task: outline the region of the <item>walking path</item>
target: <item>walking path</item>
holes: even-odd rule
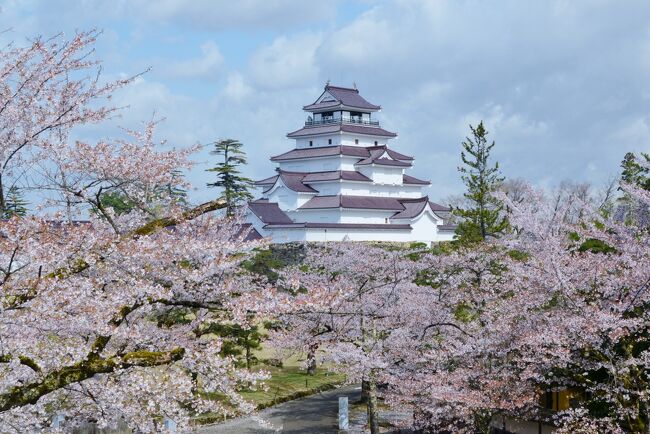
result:
[[[338,396],[348,396],[350,404],[360,399],[361,391],[360,386],[347,386],[341,388],[320,393],[301,399],[291,401],[268,408],[258,413],[261,418],[272,425],[276,430],[261,427],[258,422],[251,417],[245,417],[234,419],[225,423],[206,426],[196,430],[197,434],[265,434],[277,432],[289,434],[301,434],[308,433],[321,434],[338,433]]]

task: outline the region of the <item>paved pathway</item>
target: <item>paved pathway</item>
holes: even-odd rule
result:
[[[360,400],[361,386],[347,386],[342,388],[316,394],[311,396],[277,405],[266,409],[260,412],[261,418],[270,423],[279,430],[263,428],[254,420],[249,417],[234,419],[222,424],[212,425],[200,428],[196,433],[203,434],[266,434],[276,432],[291,434],[298,434],[311,433],[318,434],[337,433],[338,419],[338,396],[348,396],[350,403]]]

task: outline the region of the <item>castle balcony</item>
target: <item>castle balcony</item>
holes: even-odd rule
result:
[[[305,122],[305,127],[321,125],[340,124],[351,124],[360,125],[379,126],[379,122],[363,119],[360,117],[344,117],[346,116],[335,117],[323,117],[320,119],[315,120],[310,117]]]

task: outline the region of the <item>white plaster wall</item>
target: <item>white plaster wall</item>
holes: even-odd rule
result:
[[[365,210],[343,209],[341,211],[341,215],[340,219],[341,223],[352,223],[375,224],[381,224],[386,223],[386,219],[393,215],[396,212],[392,211],[370,210]]]
[[[447,231],[443,232],[438,232],[437,237],[437,241],[451,241],[454,239],[455,233],[452,231]]]
[[[386,223],[386,218],[390,218],[395,212],[393,211],[371,210],[341,209],[320,209],[316,210],[299,210],[286,212],[290,218],[297,222],[334,223],[352,223],[375,224],[381,224]]]
[[[421,186],[411,185],[377,184],[360,182],[338,181],[325,182],[309,184],[318,191],[320,195],[336,195],[340,194],[345,195],[370,196],[392,197],[411,198],[419,198],[423,195]]]
[[[358,135],[348,134],[344,133],[340,135],[341,139],[341,144],[349,146],[357,146],[366,147],[375,146],[375,142],[377,142],[377,145],[387,145],[390,139],[383,137],[374,137]],[[358,139],[358,143],[356,142]]]
[[[425,242],[438,240],[438,235],[437,226],[438,222],[429,212],[425,212],[409,224],[413,227],[412,234],[412,241],[421,241]],[[400,220],[396,220],[392,221],[397,224]]]
[[[289,189],[285,186],[281,184],[280,186],[276,187],[273,191],[266,195],[270,202],[277,202],[279,207],[284,211],[289,210],[294,210],[303,205],[316,194],[303,193],[299,193]]]
[[[278,243],[282,243],[298,241],[321,242],[350,241],[374,241],[397,242],[412,242],[416,241],[429,243],[434,242],[445,241],[446,239],[439,237],[433,233],[426,237],[417,237],[409,230],[359,230],[337,229],[296,228],[294,229],[276,229],[272,230],[272,241]]]
[[[306,230],[306,240],[314,242],[356,241],[401,241],[407,239],[409,230],[354,230],[354,231],[343,229],[316,229],[310,228]]]
[[[342,141],[339,133],[334,134],[314,136],[295,139],[297,148],[322,147],[331,146],[335,146],[340,145]],[[312,142],[312,146],[309,145],[310,140]],[[329,142],[331,139],[331,145]]]
[[[358,166],[357,170],[366,176],[370,178],[376,183],[387,184],[402,185],[404,169],[397,167],[369,166]]]
[[[295,139],[297,148],[321,147],[328,146],[335,146],[339,145],[368,147],[373,146],[389,145],[390,138],[379,136],[369,136],[338,132],[333,134],[313,136],[309,137],[303,137]],[[309,144],[310,140],[312,143],[311,147]],[[331,145],[329,142],[331,139]]]
[[[272,241],[275,243],[303,242],[307,241],[306,236],[306,232],[304,228],[286,229],[272,229]]]
[[[335,156],[295,161],[280,162],[279,165],[280,169],[288,171],[307,172],[315,172],[339,170],[355,170],[354,164],[359,160],[359,158],[336,155]]]
[[[333,181],[331,182],[327,182],[311,184],[309,185],[319,191],[319,195],[337,195],[341,193],[341,183],[338,181]]]
[[[310,210],[298,210],[287,213],[293,221],[300,222],[307,222],[330,223],[341,223],[341,212],[337,209],[314,209]]]
[[[418,198],[423,196],[422,189],[420,186],[409,186],[389,184],[373,184],[369,186],[369,194],[373,195],[389,197],[414,198]]]

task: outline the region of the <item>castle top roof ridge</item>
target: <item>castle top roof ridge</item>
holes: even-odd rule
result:
[[[361,96],[358,89],[339,86],[335,86],[330,84],[326,84],[323,93],[318,97],[314,103],[304,106],[303,109],[308,111],[312,110],[316,111],[322,109],[329,109],[343,106],[353,108],[375,111],[380,110],[382,106],[376,105],[371,103]],[[321,100],[326,93],[332,96],[335,100]]]
[[[343,86],[332,85],[330,84],[326,84],[324,88],[325,90],[334,89],[349,91],[359,93],[358,89],[356,88],[351,88]]]

